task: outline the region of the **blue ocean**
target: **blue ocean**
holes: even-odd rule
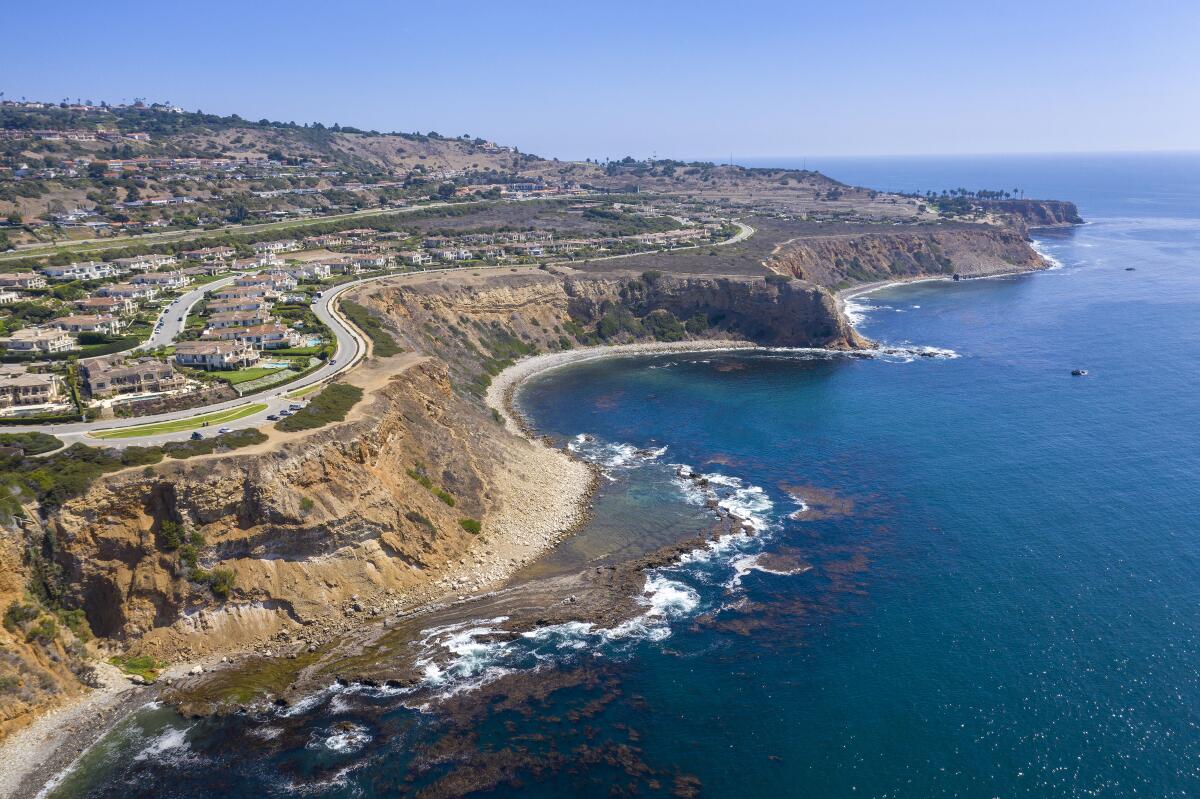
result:
[[[542,565],[607,563],[705,529],[715,506],[743,518],[748,534],[720,538],[649,574],[638,617],[616,628],[563,624],[506,641],[490,635],[504,620],[484,619],[431,632],[430,643],[458,656],[442,673],[445,701],[416,709],[395,691],[336,689],[279,713],[210,721],[183,720],[164,708],[148,708],[121,726],[52,795],[66,797],[712,796],[717,797],[1188,797],[1200,789],[1200,154],[808,160],[841,181],[891,190],[1001,189],[1076,201],[1087,225],[1035,234],[1038,247],[1058,265],[1046,272],[991,279],[913,283],[851,300],[861,333],[896,348],[877,358],[802,351],[708,352],[600,359],[550,371],[526,385],[517,401],[538,429],[604,469],[595,521]],[[505,684],[518,674],[536,674],[517,691]]]

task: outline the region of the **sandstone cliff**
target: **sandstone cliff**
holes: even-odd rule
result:
[[[554,532],[529,528],[530,510],[563,500],[558,491],[577,492],[591,480],[586,468],[557,453],[507,433],[478,406],[455,395],[440,364],[427,361],[384,383],[355,420],[268,452],[172,464],[115,475],[63,506],[51,521],[70,601],[85,611],[97,635],[161,657],[223,651],[268,639],[321,641],[358,619],[498,579],[539,551],[535,536]],[[186,539],[195,540],[199,556],[194,567],[181,547],[170,547],[163,530],[177,524]],[[195,570],[232,572],[229,597],[216,596]],[[476,536],[458,523],[465,518],[481,520],[483,532]],[[550,474],[564,476],[561,489],[546,483]],[[566,528],[570,519],[549,519]]]
[[[985,209],[1006,216],[1024,226],[1033,228],[1042,227],[1064,227],[1084,223],[1075,204],[1069,201],[1020,199],[1001,200],[982,201]]]
[[[1048,265],[1027,242],[1022,231],[1011,227],[959,224],[953,225],[902,227],[842,235],[806,236],[782,244],[767,264],[776,271],[831,288],[844,288],[854,284],[922,276],[982,276],[1044,268]]]

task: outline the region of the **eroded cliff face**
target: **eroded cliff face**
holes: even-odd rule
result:
[[[37,602],[27,595],[30,573],[23,551],[28,540],[40,538],[41,531],[36,522],[25,521],[0,529],[0,607],[6,615],[0,630],[0,739],[23,722],[31,712],[57,703],[78,693],[83,685],[91,682],[92,669],[84,646],[87,635],[75,619],[60,617],[41,610]]]
[[[480,395],[490,374],[505,362],[530,353],[563,350],[589,344],[626,343],[639,340],[738,339],[774,346],[860,347],[866,344],[841,316],[834,297],[822,287],[784,277],[676,277],[654,273],[594,275],[558,268],[553,272],[526,269],[492,273],[484,282],[467,275],[431,275],[427,280],[378,285],[361,291],[355,299],[378,311],[396,337],[415,349],[432,353],[449,364],[457,385]]]
[[[838,235],[803,237],[783,244],[767,263],[773,270],[827,287],[843,288],[859,283],[924,276],[984,276],[1044,268],[1049,265],[1030,245],[1020,229],[987,225],[957,225],[898,228],[888,231]]]
[[[989,200],[984,204],[987,209],[1007,216],[1011,219],[1027,227],[1065,227],[1084,223],[1075,204],[1069,201],[1022,199]]]
[[[460,589],[480,587],[528,557],[509,540],[523,510],[556,499],[541,474],[564,473],[587,482],[591,474],[566,456],[507,433],[478,406],[452,392],[444,366],[428,361],[390,379],[361,408],[361,418],[269,452],[179,463],[112,476],[65,506],[51,519],[70,601],[85,610],[96,634],[165,658],[224,651],[266,641],[324,640],[362,619]],[[178,525],[183,538],[197,541],[198,562],[192,567],[183,548],[169,546],[163,526]],[[232,587],[227,598],[218,597],[195,572],[231,571]],[[459,523],[464,518],[480,520],[484,531],[476,536]]]

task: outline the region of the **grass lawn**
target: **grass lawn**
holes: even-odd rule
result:
[[[319,390],[325,386],[321,383],[317,383],[297,390],[289,393],[286,396],[290,399],[294,399],[301,398]]]
[[[265,377],[276,373],[283,370],[281,367],[251,367],[222,374],[217,372],[218,377],[227,381],[232,385],[236,385]]]
[[[105,439],[141,437],[197,429],[207,423],[211,425],[240,419],[268,408],[265,403],[255,403],[221,411],[179,420],[122,428],[109,429],[88,434],[94,438]]]

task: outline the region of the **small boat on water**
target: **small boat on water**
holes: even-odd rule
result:
[[[1085,369],[1073,369],[1071,372],[1072,376],[1087,376],[1089,372]]]

